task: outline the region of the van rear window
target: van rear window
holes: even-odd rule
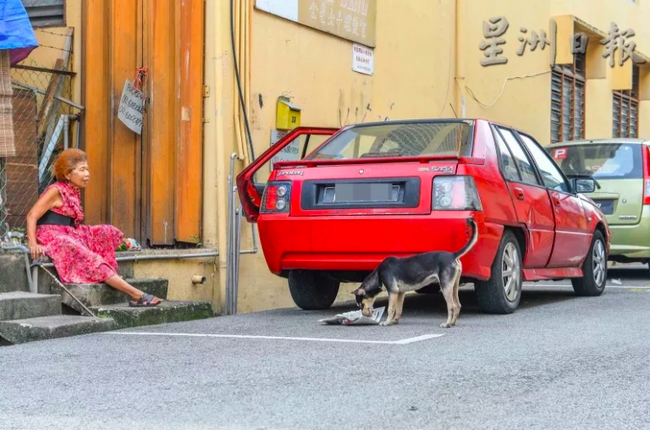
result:
[[[592,176],[597,179],[637,179],[643,177],[643,173],[641,145],[637,144],[613,144],[589,144],[573,146],[546,148],[547,151],[567,176],[584,175]]]

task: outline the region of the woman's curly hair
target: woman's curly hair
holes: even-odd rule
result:
[[[65,176],[73,170],[80,163],[87,162],[87,157],[86,153],[78,149],[71,148],[65,150],[59,154],[53,166],[53,172],[57,181],[65,181],[67,180]]]

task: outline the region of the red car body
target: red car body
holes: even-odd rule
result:
[[[537,162],[532,163],[539,185],[531,184],[531,172],[527,171],[529,182],[506,179],[502,154],[504,136],[515,136],[530,161],[535,158],[522,139],[530,139],[546,154],[532,137],[506,126],[481,119],[468,120],[445,120],[447,125],[456,121],[466,125],[470,132],[471,152],[464,154],[392,156],[345,159],[327,159],[309,156],[358,124],[340,129],[316,128],[298,128],[290,132],[238,175],[237,184],[244,211],[249,222],[257,222],[264,257],[272,273],[286,277],[293,271],[315,271],[332,274],[340,280],[358,281],[388,256],[406,256],[433,250],[455,251],[463,247],[469,236],[465,218],[474,217],[478,224],[479,236],[477,244],[462,260],[464,280],[487,281],[491,279],[496,257],[506,229],[515,235],[523,257],[521,271],[523,281],[584,277],[583,268],[596,231],[601,233],[608,252],[610,235],[604,216],[590,200],[575,192],[547,188]],[[331,190],[339,183],[371,183],[384,181],[392,179],[391,192],[403,185],[403,199],[411,203],[398,205],[365,203],[346,207],[314,204],[315,186]],[[477,191],[480,202],[476,207],[455,207],[451,210],[434,209],[435,177],[470,177],[469,184]],[[308,136],[325,136],[334,135],[316,148],[303,148],[301,160],[274,162],[267,186],[254,182],[254,175],[290,144]],[[435,123],[444,120],[383,121],[403,128],[411,124]],[[576,187],[566,177],[567,186]],[[525,173],[518,167],[520,180]],[[281,196],[287,203],[277,204]],[[284,207],[281,211],[274,210],[276,205]],[[467,188],[461,188],[466,199]]]

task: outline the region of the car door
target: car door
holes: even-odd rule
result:
[[[519,223],[527,225],[527,249],[523,264],[525,268],[542,268],[546,267],[552,252],[555,230],[553,211],[548,192],[542,185],[528,154],[524,150],[512,131],[504,127],[496,126],[494,133],[500,160],[501,170],[508,185],[516,211]]]
[[[589,249],[591,238],[585,213],[581,201],[573,191],[569,182],[547,152],[542,149],[541,145],[528,135],[519,132],[520,138],[531,155],[538,169],[553,205],[555,218],[555,242],[549,263],[547,267],[551,268],[579,266]]]
[[[288,132],[241,172],[236,178],[237,189],[246,218],[248,222],[256,222],[258,217],[262,198],[268,179],[273,169],[274,163],[281,161],[293,161],[302,159],[340,129],[317,127],[299,127]]]

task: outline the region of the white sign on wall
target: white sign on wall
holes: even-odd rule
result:
[[[131,130],[138,134],[142,134],[143,114],[144,97],[142,92],[133,86],[129,80],[126,80],[124,86],[118,109],[118,118]]]
[[[354,43],[352,47],[352,70],[363,74],[372,75],[374,72],[374,54],[373,49],[359,44]]]
[[[255,6],[259,9],[276,15],[295,22],[298,22],[298,11],[299,9],[298,0],[256,0]]]

